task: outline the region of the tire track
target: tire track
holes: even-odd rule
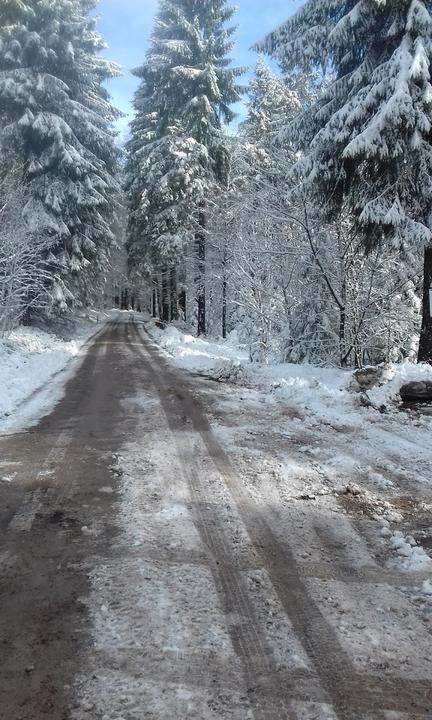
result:
[[[119,448],[128,430],[128,421],[120,402],[121,397],[133,395],[138,388],[130,378],[131,355],[125,349],[128,330],[115,321],[105,327],[91,339],[82,362],[66,386],[63,397],[50,414],[43,418],[30,432],[0,438],[3,459],[20,460],[13,484],[0,487],[3,509],[0,531],[3,545],[0,563],[0,634],[1,650],[0,673],[0,716],[10,719],[33,720],[70,718],[69,708],[74,677],[81,670],[84,647],[89,640],[89,627],[80,601],[89,591],[87,575],[80,564],[98,551],[103,552],[109,545],[111,529],[107,522],[112,515],[112,497],[99,494],[99,488],[111,481],[109,466],[113,452]],[[101,529],[101,534],[83,533],[82,529],[94,526]],[[111,352],[104,352],[111,342],[114,346]]]
[[[175,412],[176,393],[166,393],[166,387],[144,350],[143,359],[146,372],[142,380],[145,384],[149,380],[156,385],[161,398],[161,404],[173,436],[184,478],[189,487],[192,502],[191,507],[197,529],[209,553],[210,567],[222,607],[225,613],[232,644],[242,665],[248,695],[256,720],[272,720],[291,717],[290,703],[294,699],[301,701],[328,702],[328,697],[310,671],[279,672],[275,664],[272,651],[248,594],[244,578],[239,570],[239,563],[228,541],[222,517],[215,511],[216,505],[209,500],[208,489],[201,481],[195,451],[184,425],[183,415]],[[182,432],[176,432],[180,427]]]
[[[374,720],[385,718],[384,711],[403,712],[410,717],[432,717],[432,691],[430,683],[399,678],[378,678],[372,675],[362,675],[355,668],[350,657],[342,648],[335,630],[323,615],[315,601],[311,598],[302,577],[300,568],[289,545],[280,542],[271,529],[270,520],[249,496],[233,469],[227,456],[213,435],[201,404],[194,396],[193,391],[185,376],[169,367],[162,359],[159,351],[146,340],[134,325],[136,336],[142,339],[141,354],[159,394],[170,427],[177,442],[184,416],[189,419],[232,497],[253,544],[261,556],[279,598],[320,679],[322,686],[330,698],[339,720],[359,720],[359,714],[373,712]],[[236,579],[228,574],[225,587],[222,580],[223,595],[230,594],[236,600]],[[185,468],[193,493],[200,495],[203,491],[187,464]],[[210,520],[214,521],[213,513],[211,517],[197,516],[201,531],[205,536]],[[245,660],[246,675],[249,679],[248,652],[240,641],[238,651]],[[184,464],[191,461],[180,445],[179,451]],[[267,717],[279,717],[271,709]],[[169,393],[170,387],[176,387],[176,393]],[[249,608],[242,606],[242,612],[249,613]],[[253,670],[260,676],[260,667]],[[252,612],[248,617],[253,621]]]

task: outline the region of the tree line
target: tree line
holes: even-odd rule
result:
[[[432,3],[425,0],[361,0],[306,0],[298,11],[254,48],[260,53],[252,80],[243,88],[240,79],[245,69],[234,67],[230,59],[235,36],[234,11],[225,0],[160,0],[144,63],[134,71],[139,80],[129,138],[124,154],[116,147],[113,124],[119,114],[111,105],[104,83],[120,69],[100,56],[102,42],[91,14],[95,1],[7,0],[0,9],[0,121],[1,139],[0,211],[5,218],[0,231],[0,266],[3,270],[2,308],[11,304],[8,323],[15,323],[23,308],[36,306],[45,313],[91,302],[120,258],[114,244],[116,205],[125,219],[129,282],[140,303],[165,322],[179,321],[199,334],[232,336],[249,345],[251,358],[348,366],[411,358],[432,362],[432,239],[431,235],[432,89],[429,72],[432,55]],[[23,276],[10,270],[11,241],[24,251]],[[235,122],[234,105],[243,98],[247,116]]]
[[[247,92],[247,116],[235,134],[227,135],[223,123],[227,108],[243,92],[236,82],[242,70],[233,68],[228,58],[233,45],[232,10],[223,2],[161,1],[146,61],[137,73],[141,81],[136,97],[127,169],[130,210],[128,245],[131,272],[151,282],[151,309],[166,321],[181,318],[198,333],[227,334],[231,332],[250,345],[252,358],[355,365],[413,357],[420,334],[419,360],[432,361],[431,264],[431,94],[430,73],[432,19],[431,3],[420,0],[398,2],[307,0],[296,14],[255,48],[277,60],[282,72],[275,74],[261,57]]]

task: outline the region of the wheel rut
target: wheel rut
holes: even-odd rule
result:
[[[288,543],[282,543],[272,530],[271,520],[248,494],[229,459],[212,432],[203,406],[184,373],[172,369],[163,359],[159,351],[134,325],[135,336],[142,341],[140,352],[159,394],[161,403],[176,442],[183,469],[191,490],[197,526],[215,562],[214,575],[221,599],[227,611],[233,606],[237,608],[246,623],[231,627],[232,642],[243,664],[247,685],[254,685],[255,701],[252,705],[256,717],[266,719],[288,717],[288,700],[307,698],[332,705],[339,720],[358,720],[361,715],[383,720],[388,712],[404,713],[410,718],[430,718],[432,714],[432,691],[430,683],[401,678],[381,677],[359,672],[342,646],[335,630],[323,614],[309,592],[299,566]],[[262,638],[253,611],[243,597],[236,572],[227,561],[228,556],[223,543],[223,527],[215,531],[215,513],[202,511],[206,493],[205,484],[198,478],[194,465],[194,453],[185,449],[185,442],[181,437],[186,421],[190,423],[229,492],[255,549],[269,575],[278,597],[312,665],[311,671],[303,679],[305,692],[301,691],[302,682],[298,678],[283,687],[269,662],[269,650]],[[243,624],[250,625],[246,631]]]
[[[89,344],[81,366],[66,387],[64,396],[53,411],[29,431],[0,437],[1,456],[4,467],[15,468],[11,485],[0,484],[0,528],[2,547],[0,554],[0,716],[8,720],[68,720],[71,688],[79,668],[89,629],[81,599],[89,593],[88,579],[79,566],[106,538],[85,537],[80,528],[95,521],[97,513],[108,512],[109,496],[100,496],[100,506],[93,503],[99,487],[108,482],[110,455],[123,438],[123,415],[119,402],[107,393],[110,384],[115,385],[123,374],[122,393],[131,394],[135,391],[121,367],[128,368],[131,358],[123,353],[130,329],[111,321]],[[117,342],[116,352],[105,353],[105,347]]]
[[[339,720],[388,720],[404,712],[403,720],[423,720],[432,716],[431,687],[424,681],[360,671],[310,588],[310,582],[322,577],[352,584],[395,580],[388,574],[379,579],[379,568],[372,565],[352,575],[347,552],[334,572],[310,564],[306,575],[295,554],[295,528],[285,538],[276,532],[277,512],[255,502],[210,428],[205,407],[189,376],[169,366],[154,346],[127,317],[127,322],[111,322],[89,345],[80,369],[67,385],[63,401],[30,432],[0,437],[2,469],[15,476],[12,485],[0,485],[0,585],[1,611],[0,714],[9,720],[82,720],[95,720],[99,716],[81,706],[74,715],[72,686],[84,666],[91,673],[93,654],[92,617],[85,603],[93,591],[87,569],[100,562],[115,570],[113,584],[121,608],[124,564],[129,567],[132,586],[138,578],[156,627],[161,621],[153,592],[164,586],[175,605],[178,589],[173,578],[188,578],[177,613],[191,614],[189,627],[207,631],[206,598],[210,596],[226,638],[229,654],[204,649],[188,633],[188,644],[167,652],[155,639],[146,660],[137,645],[127,657],[128,688],[139,695],[141,685],[167,687],[167,693],[190,687],[193,698],[205,697],[203,717],[224,717],[260,720],[289,720],[322,711]],[[157,445],[159,427],[170,436],[163,445],[169,456],[157,455],[151,492],[160,487],[159,469],[163,467],[168,488],[174,466],[182,477],[172,497],[187,510],[179,521],[175,514],[164,527],[166,532],[180,522],[189,523],[197,541],[173,544],[169,532],[161,549],[158,521],[152,514],[158,500],[143,506],[144,515],[153,523],[141,546],[124,546],[119,540],[118,504],[104,489],[114,490],[113,457],[132,441],[139,459],[146,450],[140,428],[151,428],[151,405],[139,406],[139,397],[157,408],[158,426],[150,435]],[[269,629],[264,599],[277,600],[276,623]],[[142,622],[140,606],[124,604],[135,633],[134,619]],[[156,630],[144,621],[141,637],[144,649]],[[101,667],[111,668],[113,660],[109,647],[101,650]],[[176,621],[167,616],[167,638],[175,643]],[[139,465],[134,481],[145,483],[145,467]],[[334,539],[323,530],[319,539],[330,546]],[[206,582],[201,604],[193,605],[202,588],[197,583]],[[161,709],[148,717],[166,717],[163,694]],[[129,716],[142,718],[142,705],[138,705]],[[286,655],[292,662],[280,663],[280,655]],[[199,607],[199,618],[193,618],[194,608]],[[186,708],[184,696],[177,707]],[[132,574],[138,569],[145,577]]]

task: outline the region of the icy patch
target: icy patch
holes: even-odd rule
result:
[[[270,577],[265,569],[257,569],[244,574],[248,587],[249,595],[254,606],[258,623],[263,628],[272,653],[272,657],[277,671],[285,670],[289,671],[298,670],[310,670],[310,664],[307,656],[297,637],[289,619],[286,614],[274,589]]]
[[[359,671],[381,677],[385,674],[399,676],[402,671],[405,679],[432,679],[432,660],[430,654],[430,639],[423,622],[413,611],[410,602],[389,585],[384,584],[352,583],[346,584],[339,581],[321,581],[314,579],[307,582],[314,598],[319,604],[328,622],[335,628],[342,646],[352,659],[354,665]],[[415,653],[413,653],[413,642],[415,642]]]
[[[331,706],[327,704],[321,704],[310,702],[293,701],[291,704],[292,720],[337,720],[337,716]]]
[[[239,690],[222,688],[218,684],[213,688],[203,685],[190,689],[186,684],[170,683],[158,678],[147,677],[143,678],[140,674],[141,666],[137,664],[134,678],[130,677],[121,667],[111,668],[91,673],[89,682],[83,681],[84,693],[90,692],[90,698],[97,698],[95,702],[84,694],[80,704],[72,710],[71,716],[72,720],[93,720],[97,718],[103,720],[141,720],[145,718],[157,720],[220,720],[224,717],[228,720],[254,720],[254,716],[243,693]],[[310,716],[310,720],[316,720],[317,716]],[[305,716],[299,716],[299,720],[305,720]],[[328,720],[326,718],[319,716],[319,720]]]

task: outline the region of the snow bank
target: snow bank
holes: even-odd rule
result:
[[[308,365],[279,364],[274,366],[252,369],[250,375],[255,376],[257,384],[265,382],[274,396],[278,399],[307,411],[311,411],[318,422],[335,423],[340,422],[341,405],[344,405],[345,414],[352,409],[352,395],[348,389],[351,378],[351,372],[335,369],[319,368]]]
[[[0,341],[0,429],[13,426],[25,417],[23,406],[24,402],[40,390],[44,389],[44,395],[33,401],[31,409],[31,418],[37,417],[47,406],[49,395],[54,403],[58,397],[58,391],[62,382],[54,382],[54,378],[67,368],[71,360],[79,355],[81,348],[88,338],[101,328],[98,315],[93,312],[90,317],[81,318],[76,327],[73,338],[66,340],[40,329],[28,327],[20,327],[9,335],[6,340]]]
[[[238,343],[235,333],[226,340],[221,340],[217,342],[195,337],[182,332],[174,326],[168,326],[165,330],[158,329],[153,323],[149,323],[145,326],[152,338],[157,341],[158,345],[169,354],[177,366],[198,373],[214,375],[218,375],[224,362],[227,367],[241,365],[244,373],[249,379],[258,378],[265,380],[287,394],[302,387],[306,389],[317,388],[327,389],[330,395],[336,390],[345,389],[351,377],[350,373],[335,369],[319,368],[313,366],[292,364],[262,365],[250,361],[248,350],[246,346]]]
[[[229,366],[234,363],[248,363],[248,353],[243,346],[234,346],[228,341],[222,341],[218,343],[207,341],[182,332],[173,326],[169,326],[166,330],[160,330],[150,323],[147,328],[152,336],[158,343],[173,359],[176,365],[190,371],[205,374],[220,373],[225,365]]]
[[[344,403],[346,414],[354,409],[353,395],[349,388],[352,377],[352,372],[329,368],[320,368],[309,365],[284,364],[266,365],[251,362],[246,347],[235,343],[235,336],[224,341],[213,342],[188,335],[171,326],[164,330],[157,329],[151,322],[146,325],[150,334],[164,351],[169,354],[174,365],[219,380],[235,380],[241,378],[243,382],[264,389],[267,394],[303,409],[312,411],[317,422],[336,423],[340,418],[340,402]]]
[[[321,368],[309,365],[285,364],[263,365],[250,362],[249,354],[246,347],[237,343],[235,335],[225,341],[214,342],[195,337],[171,326],[164,330],[158,329],[150,321],[146,328],[162,349],[170,355],[175,365],[193,372],[210,375],[216,379],[242,378],[253,384],[266,385],[266,389],[276,397],[288,401],[295,400],[295,404],[322,414],[331,421],[336,405],[346,404],[345,410],[356,407],[358,396],[352,389],[352,371],[335,368]],[[383,377],[383,384],[368,391],[368,395],[372,403],[378,407],[400,401],[400,389],[405,383],[415,380],[432,380],[432,366],[424,364],[420,365],[407,361],[400,364],[389,364]]]
[[[427,364],[417,364],[408,361],[398,364],[390,364],[387,369],[386,375],[387,381],[381,387],[377,387],[369,391],[368,394],[372,402],[377,405],[386,404],[395,401],[400,401],[400,389],[405,384],[414,381],[432,381],[432,366]]]
[[[405,536],[403,532],[396,531],[390,535],[390,544],[396,552],[399,557],[399,562],[402,568],[409,571],[424,570],[432,570],[432,560],[422,547],[418,545],[414,538]]]

